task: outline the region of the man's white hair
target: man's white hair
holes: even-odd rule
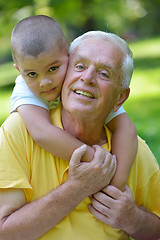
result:
[[[129,87],[133,71],[133,64],[132,53],[126,41],[119,37],[118,35],[111,33],[100,31],[90,31],[78,37],[71,43],[69,52],[70,56],[74,51],[75,49],[83,40],[91,38],[101,39],[105,40],[114,44],[123,52],[125,57],[122,63],[121,70],[122,68],[122,79],[121,86],[125,88],[125,87]]]

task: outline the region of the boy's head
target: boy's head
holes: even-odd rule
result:
[[[47,16],[43,15],[38,15],[30,17],[24,19],[17,23],[12,32],[11,38],[12,52],[14,62],[17,64],[17,57],[21,57],[22,55],[22,58],[28,55],[35,57],[38,57],[39,54],[45,51],[50,51],[50,50],[53,46],[55,47],[59,47],[59,49],[63,49],[64,47],[67,51],[68,49],[68,45],[60,26],[55,20]]]
[[[36,16],[28,17],[17,23],[15,27],[12,32],[11,38],[12,52],[13,59],[15,63],[15,67],[19,70],[31,91],[37,96],[49,101],[53,100],[59,96],[64,79],[67,68],[68,60],[68,44],[64,36],[60,26],[55,20],[47,16],[43,15],[38,15]]]

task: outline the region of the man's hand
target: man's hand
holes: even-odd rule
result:
[[[137,240],[155,240],[159,239],[160,235],[160,218],[151,212],[144,209],[140,208],[135,204],[131,190],[127,185],[124,190],[126,191],[122,192],[114,186],[109,185],[100,192],[94,194],[91,198],[92,204],[88,206],[91,213],[98,219],[114,228],[122,229],[124,231],[130,236]]]
[[[109,185],[100,192],[99,192],[95,194],[91,197],[92,203],[93,204],[89,206],[89,209],[94,216],[101,221],[111,226],[112,227],[120,229],[125,229],[126,227],[127,226],[131,224],[133,219],[134,213],[136,206],[134,202],[131,190],[126,186],[124,192],[121,192],[120,190],[113,186]]]
[[[85,195],[88,196],[99,191],[109,184],[109,183],[114,175],[116,170],[116,158],[106,151],[99,146],[94,146],[95,150],[95,154],[93,160],[90,162],[81,162],[81,159],[86,150],[86,145],[84,145],[79,148],[75,150],[70,161],[69,168],[69,172],[68,181],[72,181],[77,184],[77,188],[80,188]]]

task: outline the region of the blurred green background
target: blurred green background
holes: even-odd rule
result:
[[[89,30],[97,30],[110,31],[116,33],[129,42],[130,47],[133,53],[135,68],[131,84],[131,94],[124,106],[128,114],[137,127],[137,132],[148,144],[160,164],[160,116],[160,54],[160,29],[159,25],[160,19],[160,1],[158,0],[108,0],[23,0],[9,1],[0,0],[0,125],[4,122],[10,111],[10,96],[14,85],[14,81],[18,73],[13,67],[10,44],[10,36],[13,28],[17,22],[26,17],[39,14],[45,14],[54,18],[59,22],[69,43],[76,37]]]

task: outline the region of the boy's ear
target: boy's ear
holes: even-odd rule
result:
[[[20,73],[20,71],[17,65],[15,64],[13,64],[14,68],[16,68]]]
[[[117,111],[127,99],[129,96],[130,90],[129,86],[128,88],[123,88],[122,92],[120,93],[119,98],[118,98],[116,103],[113,109],[115,113]]]

